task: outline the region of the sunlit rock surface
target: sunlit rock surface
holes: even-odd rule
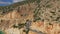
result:
[[[20,5],[16,7],[12,10],[10,11],[5,12],[7,13],[3,12],[4,13],[0,15],[0,29],[4,30],[6,34],[60,34],[60,0],[36,0],[32,3],[29,3],[33,1],[34,0],[31,0],[27,2],[27,4]],[[14,4],[14,6],[15,6],[15,5]]]

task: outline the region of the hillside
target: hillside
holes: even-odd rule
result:
[[[6,34],[13,34],[11,33],[16,34],[60,34],[60,0],[27,0],[25,1],[19,2],[12,4],[8,6],[0,7],[0,29],[4,31],[5,33]]]

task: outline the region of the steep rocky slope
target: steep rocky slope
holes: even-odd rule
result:
[[[13,34],[11,33],[16,34],[16,33],[19,34],[60,34],[60,0],[26,0],[28,1],[19,2],[9,6],[5,7],[1,8],[4,10],[0,10],[1,11],[0,15],[1,13],[0,20],[0,29],[1,29],[7,33],[5,34]],[[25,5],[25,3],[26,3],[26,4]],[[8,8],[9,7],[9,10]],[[5,9],[6,9],[6,10],[5,11]]]

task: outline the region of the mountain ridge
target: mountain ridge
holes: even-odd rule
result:
[[[24,1],[23,1],[11,4],[12,5],[4,6],[0,6],[0,11],[1,13],[5,13],[9,11],[14,10],[16,7],[26,4],[35,2],[37,0],[26,0]],[[5,11],[6,10],[8,11]]]

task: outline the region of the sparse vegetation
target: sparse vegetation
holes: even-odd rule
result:
[[[10,12],[11,11],[17,7],[21,5],[22,5],[35,2],[37,0],[32,0],[28,1],[30,0],[26,0],[24,1],[15,3],[8,6],[0,6],[0,10],[1,10],[3,15],[4,14],[7,12]]]
[[[16,18],[20,18],[18,21],[18,24],[17,25],[14,23],[14,25],[11,27],[16,28],[20,30],[20,29],[25,29],[23,31],[27,34],[29,33],[29,31],[37,32],[39,34],[41,33],[42,34],[43,32],[40,32],[39,28],[41,25],[44,26],[44,27],[41,27],[45,29],[45,25],[46,25],[46,27],[47,29],[51,29],[52,27],[47,25],[48,25],[53,25],[52,23],[49,22],[54,22],[54,21],[60,22],[60,14],[59,14],[60,10],[56,10],[57,8],[55,8],[56,6],[54,8],[51,7],[51,5],[48,4],[50,2],[47,2],[47,6],[46,3],[45,4],[43,2],[46,2],[45,0],[43,1],[42,0],[36,0],[36,1],[35,0],[26,0],[26,1],[22,1],[22,2],[14,3],[14,4],[8,6],[5,6],[5,7],[0,7],[0,10],[2,13],[5,14],[5,13],[12,11],[16,9],[18,11],[18,13],[14,13],[14,14],[17,14],[17,17],[14,15],[14,18],[13,19],[16,17]],[[48,21],[48,25],[45,24],[44,20],[47,20]],[[38,28],[36,30],[33,29],[33,26],[35,28],[35,26],[37,27],[38,26]],[[30,14],[28,11],[30,11],[29,9],[31,8],[35,10],[31,10]],[[22,12],[20,12],[20,7],[22,8]],[[27,17],[25,19],[24,16],[26,16],[27,15]],[[32,23],[32,26],[30,30],[30,27]],[[30,16],[32,13],[33,17]],[[34,22],[31,21],[31,19],[32,19]],[[36,4],[32,3],[35,2]],[[20,21],[21,18],[23,19]],[[1,20],[1,22],[4,22]],[[22,20],[24,23],[22,23]],[[43,21],[40,23],[40,21]],[[28,5],[29,3],[30,5]],[[43,7],[43,5],[45,6]],[[26,9],[25,7],[27,7]],[[19,15],[21,15],[21,17]],[[30,17],[31,19],[29,19]],[[28,19],[27,21],[26,19]],[[24,4],[27,4],[27,5]],[[9,16],[8,19],[10,16]],[[9,22],[6,22],[9,23]],[[57,27],[56,30],[57,30]],[[33,4],[31,5],[31,4]],[[37,5],[35,6],[35,5]],[[25,13],[25,12],[27,12]],[[14,22],[16,22],[14,21]],[[38,24],[36,25],[36,24]],[[41,1],[42,1],[42,2]],[[41,2],[41,3],[40,2]],[[30,3],[31,3],[31,4]],[[23,6],[22,6],[23,5]],[[27,5],[28,5],[28,6]],[[22,6],[22,7],[21,7]],[[33,6],[33,7],[32,7]],[[22,7],[23,7],[23,8]],[[25,11],[25,12],[24,12]],[[28,14],[29,13],[29,14]],[[23,17],[22,16],[23,16]],[[46,22],[47,23],[47,22]],[[4,23],[5,24],[5,23]],[[51,27],[51,28],[50,27]],[[38,30],[39,30],[39,31]],[[50,33],[50,32],[49,33]]]
[[[51,8],[51,5],[46,5],[47,8]]]
[[[38,1],[36,3],[39,5],[35,8],[34,13],[34,17],[33,15],[34,19],[33,21],[36,22],[37,20],[41,20],[41,19],[38,15],[40,8],[40,0],[36,0]]]
[[[2,31],[0,31],[0,34],[6,34]]]
[[[13,27],[15,28],[19,28],[19,29],[23,28],[25,24],[18,24],[18,25],[17,27],[14,23]]]

